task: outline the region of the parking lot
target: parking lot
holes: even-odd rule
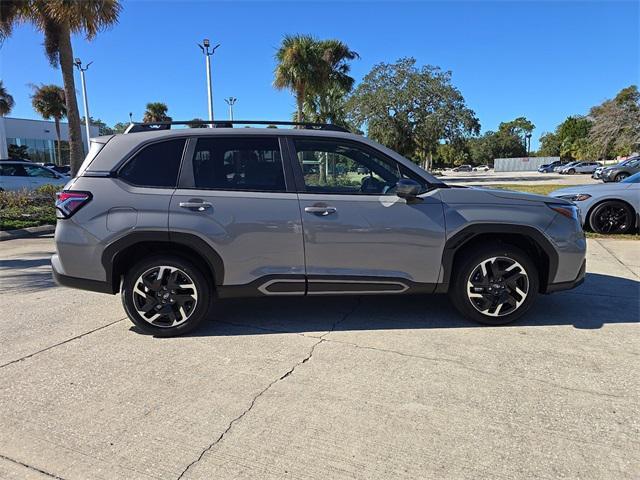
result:
[[[138,334],[124,316],[119,297],[55,287],[50,276],[49,257],[54,248],[51,236],[2,241],[0,267],[3,314],[0,321],[0,479],[48,478],[77,479],[315,478],[637,478],[640,467],[639,430],[640,263],[636,242],[625,240],[589,240],[587,281],[576,290],[542,297],[528,316],[510,327],[481,327],[460,319],[443,296],[233,300],[219,304],[210,323],[189,337],[160,339]]]
[[[585,174],[563,175],[556,173],[549,173],[543,174],[536,171],[508,172],[496,172],[493,170],[486,172],[455,172],[451,170],[446,170],[439,177],[444,181],[451,184],[472,185],[491,185],[509,183],[516,183],[524,185],[562,184],[567,186],[576,185],[603,184],[602,180],[591,179],[591,175]]]

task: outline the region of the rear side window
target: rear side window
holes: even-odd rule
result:
[[[22,165],[8,164],[0,164],[0,176],[27,176],[27,173]]]
[[[185,139],[177,139],[155,143],[144,148],[133,157],[119,172],[119,177],[129,183],[137,186],[154,187],[176,187],[181,159],[185,143]]]
[[[195,184],[196,188],[222,190],[261,191],[285,191],[285,184],[281,153],[277,138],[202,138],[198,139],[197,144],[192,161]]]

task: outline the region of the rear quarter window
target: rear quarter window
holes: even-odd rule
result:
[[[176,139],[154,143],[143,148],[120,169],[118,176],[126,182],[136,186],[151,187],[176,187],[180,165],[186,139]]]

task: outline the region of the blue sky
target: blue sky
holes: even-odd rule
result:
[[[128,120],[129,111],[139,120],[148,101],[165,101],[174,119],[207,118],[204,58],[196,45],[204,36],[221,45],[212,60],[216,118],[227,118],[227,107],[222,98],[232,95],[238,98],[234,117],[245,119],[289,119],[295,105],[292,95],[272,88],[274,53],[284,33],[309,33],[321,38],[339,38],[362,56],[353,63],[352,73],[358,81],[378,62],[390,62],[404,56],[414,56],[420,64],[432,64],[453,72],[453,81],[480,119],[483,131],[495,129],[500,122],[524,115],[535,123],[534,148],[541,133],[551,130],[568,115],[586,113],[589,107],[615,95],[618,90],[640,80],[640,2],[555,2],[549,1],[451,2],[343,2],[337,1],[255,2],[124,1],[119,24],[88,43],[83,37],[73,37],[74,53],[85,62],[93,61],[87,77],[91,115],[111,124]],[[11,116],[37,118],[30,105],[30,83],[62,83],[60,72],[50,67],[43,53],[41,34],[28,25],[18,27],[0,49],[0,75],[17,104]]]

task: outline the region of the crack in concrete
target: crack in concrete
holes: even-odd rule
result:
[[[28,469],[39,473],[51,478],[58,480],[64,480],[63,478],[38,468],[19,461],[11,458],[4,455],[0,454],[0,459],[3,459],[13,463],[24,467]]]
[[[268,332],[275,333],[292,333],[309,338],[318,338],[324,341],[349,346],[356,348],[370,350],[382,353],[388,353],[410,358],[434,362],[440,362],[452,364],[464,369],[476,373],[480,373],[489,376],[506,376],[501,373],[482,369],[471,366],[459,360],[442,357],[430,357],[421,355],[411,354],[394,350],[362,345],[346,341],[324,338],[334,330],[327,332],[321,336],[309,335],[302,333],[273,329],[246,324],[240,324],[223,321],[219,323],[225,323],[233,326],[244,327],[249,327]],[[575,388],[562,385],[542,379],[537,378],[525,377],[520,375],[508,374],[508,376],[530,381],[541,383],[560,389],[599,396],[618,399],[625,399],[625,396],[591,390]],[[333,330],[337,325],[335,323]]]
[[[4,364],[0,365],[0,369],[8,366],[25,360],[52,349],[83,337],[101,330],[120,322],[126,319],[126,317],[96,328],[60,342],[42,349],[35,352],[14,360],[8,362]]]
[[[319,337],[311,337],[319,339],[311,347],[308,354],[277,379],[271,382],[255,396],[254,396],[249,405],[242,413],[233,419],[215,441],[205,448],[195,460],[186,466],[182,472],[176,479],[181,480],[191,468],[203,459],[206,454],[222,441],[228,432],[230,432],[234,425],[241,420],[252,410],[258,399],[277,383],[292,375],[295,370],[300,366],[308,362],[312,357],[317,346],[326,341],[324,337],[333,331],[339,324],[343,322],[351,315],[355,312],[360,305],[359,297],[354,307],[340,318],[334,322],[330,330]]]
[[[632,270],[616,256],[615,253],[605,246],[603,242],[602,242],[597,239],[594,240],[618,262],[618,264],[619,264],[632,274],[635,278],[640,278],[636,273]]]

